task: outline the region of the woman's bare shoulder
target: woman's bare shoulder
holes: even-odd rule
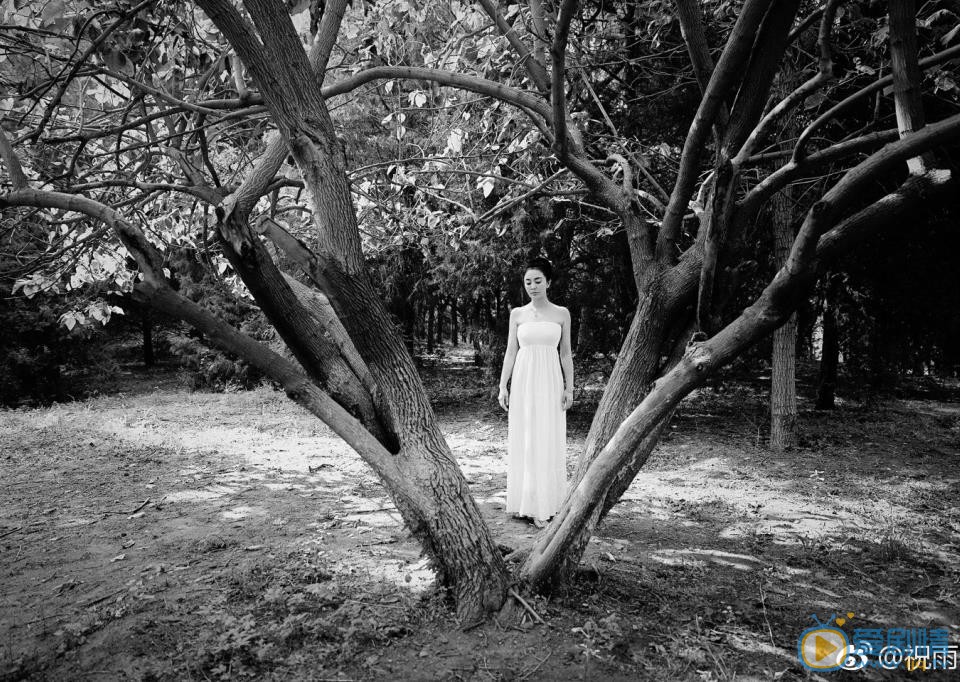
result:
[[[510,322],[518,322],[524,315],[529,306],[525,305],[523,306],[518,306],[511,308],[510,313]]]

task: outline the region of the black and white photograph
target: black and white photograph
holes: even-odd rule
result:
[[[960,680],[960,0],[0,0],[0,682],[58,681],[857,682]]]

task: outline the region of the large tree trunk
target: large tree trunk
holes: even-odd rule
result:
[[[773,332],[770,405],[771,411],[770,436],[770,449],[781,451],[796,444],[797,436],[797,405],[795,376],[797,323],[795,312],[783,326]],[[792,226],[792,203],[788,188],[773,197],[771,201],[775,266],[779,268],[787,261],[794,238]]]
[[[510,579],[499,550],[438,427],[420,377],[366,271],[346,171],[346,161],[316,79],[283,6],[269,0],[249,0],[245,3],[258,32],[271,38],[261,43],[230,2],[223,0],[200,0],[200,5],[230,41],[259,86],[273,118],[298,167],[312,206],[315,231],[315,256],[323,265],[309,271],[315,282],[325,292],[378,387],[377,416],[397,447],[391,448],[394,477],[380,476],[410,531],[420,540],[443,582],[452,589],[462,619],[471,620],[500,608],[505,601]],[[239,244],[236,248],[242,260],[257,250],[255,244]],[[309,361],[315,348],[303,345],[299,359]],[[291,311],[274,311],[281,316]]]

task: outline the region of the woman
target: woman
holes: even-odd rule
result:
[[[499,403],[509,414],[508,441],[508,474],[506,511],[520,517],[529,517],[541,529],[558,510],[566,491],[566,435],[565,412],[573,403],[573,367],[570,340],[570,315],[567,309],[549,302],[547,293],[554,274],[551,264],[545,258],[536,258],[529,263],[522,279],[531,303],[511,310],[508,340],[499,387]]]

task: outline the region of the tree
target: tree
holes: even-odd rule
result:
[[[226,0],[197,0],[214,25],[204,24],[210,50],[165,6],[151,15],[152,0],[130,8],[105,6],[97,17],[118,17],[105,26],[80,23],[75,52],[57,51],[58,73],[41,74],[29,88],[44,114],[13,141],[0,137],[10,188],[0,196],[0,207],[26,206],[81,214],[114,232],[142,273],[132,288],[144,302],[187,321],[279,382],[292,398],[326,422],[372,467],[455,596],[461,616],[470,621],[503,606],[513,580],[435,421],[415,367],[366,271],[346,156],[329,111],[332,99],[375,81],[413,80],[475,93],[524,113],[532,142],[552,150],[554,164],[581,182],[589,201],[614,217],[627,239],[638,298],[632,321],[587,440],[572,489],[560,512],[526,554],[518,575],[531,590],[555,586],[575,567],[597,523],[619,498],[646,460],[678,403],[695,387],[788,319],[826,265],[866,237],[947,193],[949,173],[929,167],[902,180],[904,162],[960,139],[960,117],[954,112],[898,139],[897,131],[872,128],[810,153],[813,132],[844,136],[830,126],[845,108],[892,82],[889,76],[872,81],[809,122],[791,150],[789,140],[770,139],[776,124],[813,96],[827,104],[859,84],[855,77],[834,85],[831,33],[840,21],[837,0],[798,21],[800,0],[709,3],[722,46],[714,63],[700,9],[692,0],[676,0],[678,22],[661,4],[557,2],[556,13],[539,0],[501,10],[492,0],[480,0],[479,7],[392,2],[346,14],[346,0],[330,0],[299,34],[285,6],[275,0],[244,0],[243,11]],[[623,26],[633,30],[652,15],[651,26],[681,26],[701,94],[667,191],[602,105],[590,80],[605,81],[623,118],[631,116],[631,103],[619,71],[588,73],[575,63],[623,44]],[[217,246],[297,360],[286,360],[178,294],[168,283],[163,256],[142,216],[169,220],[171,190],[213,208]],[[514,52],[476,73],[459,70],[462,59],[428,49],[429,64],[361,64],[351,75],[323,86],[340,30],[348,37],[363,10],[379,20],[391,12],[422,25],[433,14],[447,12],[464,33],[453,45],[497,46],[498,33]],[[744,234],[777,191],[826,169],[837,175],[807,212],[786,262],[747,310],[729,320],[723,305],[741,277]],[[819,19],[818,63],[805,82],[768,110],[766,103],[786,48]],[[123,83],[131,92],[67,135],[47,132],[66,97],[83,110],[82,77],[111,88]],[[303,239],[277,219],[277,199],[266,209],[257,203],[290,185],[302,186],[307,196]],[[240,165],[247,146],[262,139],[269,126],[277,130],[242,181],[222,182],[210,149]],[[70,41],[43,26],[45,10],[23,29],[22,41]],[[153,164],[182,175],[178,182],[144,182],[135,178]],[[917,70],[935,68],[960,53],[952,47],[917,62]],[[136,188],[150,196],[133,206],[107,188]],[[40,157],[55,144],[72,145],[68,164]],[[280,254],[303,270],[308,287],[277,267]],[[597,135],[587,107],[601,111],[603,136]],[[278,176],[288,155],[296,165],[296,177]],[[309,59],[300,37],[316,26]],[[762,178],[758,168],[774,160],[782,164]],[[374,56],[355,33],[351,48]],[[531,182],[519,192],[537,194],[545,183]],[[407,120],[391,115],[399,139]],[[122,146],[118,140],[136,130],[136,143]],[[94,167],[101,180],[80,182]],[[237,58],[225,55],[221,36]],[[215,78],[214,96],[202,99]],[[621,68],[636,66],[628,54]],[[112,138],[121,154],[102,142]],[[916,74],[904,76],[919,89]]]
[[[797,439],[796,352],[797,330],[796,313],[788,318],[785,324],[774,330],[771,366],[771,399],[770,448],[781,451],[795,444]],[[772,197],[771,217],[774,245],[775,266],[779,268],[786,263],[794,236],[792,220],[793,212],[788,188]]]

